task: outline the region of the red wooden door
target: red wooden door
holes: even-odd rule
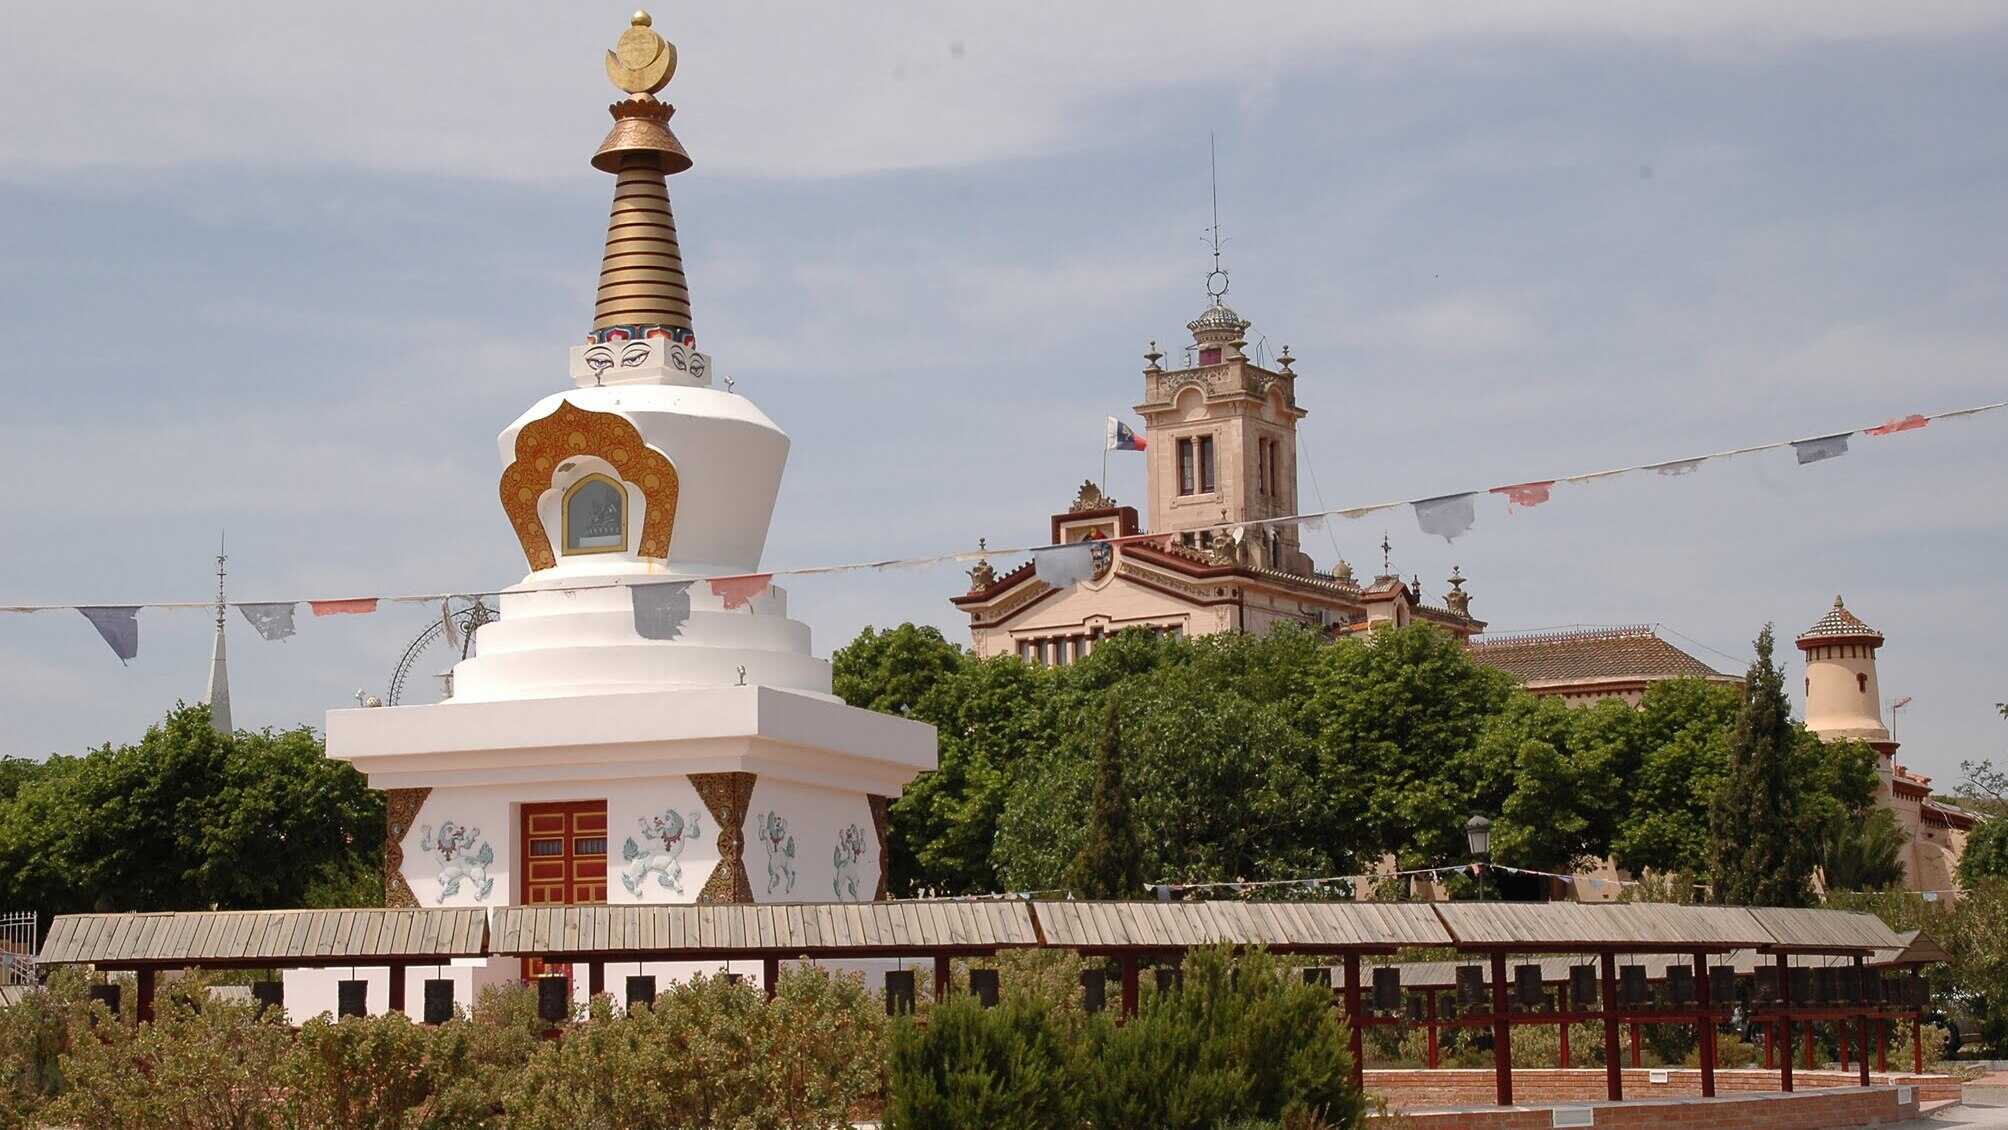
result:
[[[607,805],[605,800],[528,804],[522,805],[519,864],[521,904],[528,905],[606,904],[608,870]],[[524,961],[524,977],[533,978],[547,972],[570,974],[570,966],[556,965],[548,967],[539,959],[533,958]]]

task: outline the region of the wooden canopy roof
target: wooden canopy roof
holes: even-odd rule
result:
[[[477,908],[347,909],[66,915],[55,918],[37,961],[44,964],[89,963],[113,969],[188,965],[351,965],[395,958],[428,962],[485,955],[488,951],[487,911]]]
[[[1391,951],[1397,947],[1450,945],[1454,940],[1427,903],[1190,902],[1186,903],[1049,901],[1031,904],[1048,945],[1087,951],[1178,949],[1221,943],[1258,944],[1283,952]]]
[[[495,910],[493,954],[583,958],[642,954],[694,958],[769,956],[864,956],[913,952],[987,952],[1040,944],[1030,909],[1023,901],[899,901],[815,904],[508,907]]]
[[[1454,903],[898,900],[862,903],[727,905],[548,906],[68,915],[57,917],[37,959],[44,964],[91,963],[105,968],[347,965],[442,962],[454,957],[535,956],[558,960],[704,959],[983,954],[1007,948],[1049,946],[1102,954],[1168,952],[1215,944],[1257,945],[1292,954],[1387,954],[1409,946],[1523,954],[1729,954],[1728,963],[1752,965],[1780,954],[1866,956],[1880,964],[1916,964],[1945,959],[1929,938],[1894,933],[1871,914],[1827,910],[1628,904],[1458,902]]]

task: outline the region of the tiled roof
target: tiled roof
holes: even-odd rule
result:
[[[1828,637],[1868,637],[1880,641],[1884,638],[1881,633],[1866,624],[1845,607],[1841,597],[1837,595],[1831,609],[1817,622],[1798,637],[1799,641]]]
[[[1471,643],[1472,656],[1480,662],[1504,671],[1527,685],[1624,680],[1655,680],[1684,677],[1723,679],[1730,678],[1661,638],[1648,626],[1536,633],[1476,639]]]

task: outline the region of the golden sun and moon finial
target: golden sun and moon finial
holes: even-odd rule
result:
[[[630,27],[621,34],[614,49],[607,52],[605,62],[607,74],[614,86],[631,95],[653,95],[667,85],[675,70],[677,62],[677,48],[654,31],[650,14],[639,10],[633,14]]]

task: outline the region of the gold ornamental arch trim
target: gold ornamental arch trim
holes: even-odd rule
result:
[[[617,414],[582,409],[563,400],[551,414],[525,426],[516,436],[514,461],[502,472],[499,495],[533,571],[555,567],[556,559],[549,534],[537,508],[538,499],[550,487],[557,468],[568,459],[580,456],[598,457],[612,466],[623,481],[638,486],[646,503],[637,555],[665,560],[669,554],[680,486],[674,464],[662,453],[648,446],[634,424]]]

